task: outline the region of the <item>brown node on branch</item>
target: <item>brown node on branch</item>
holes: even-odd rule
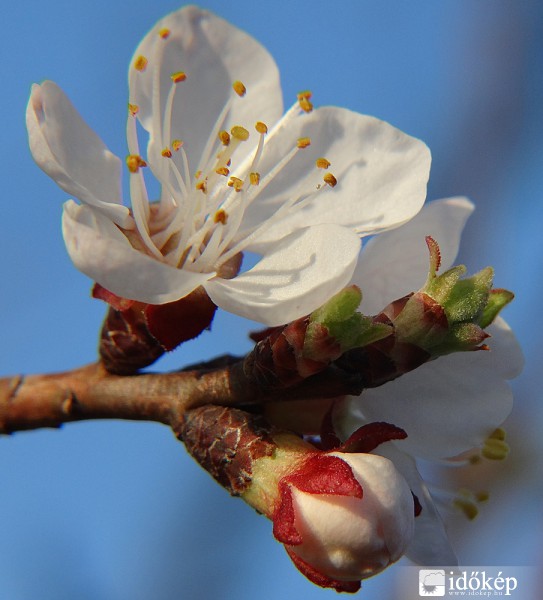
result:
[[[135,305],[125,310],[117,310],[110,306],[106,315],[101,331],[99,346],[99,354],[103,364],[108,372],[119,375],[130,375],[155,362],[166,350],[149,331],[144,314],[139,306]]]

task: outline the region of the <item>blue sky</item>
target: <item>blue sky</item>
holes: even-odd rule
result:
[[[252,34],[268,48],[280,66],[286,105],[300,89],[311,89],[318,104],[334,104],[381,118],[426,142],[434,153],[429,199],[466,193],[478,207],[467,228],[461,258],[472,272],[491,263],[496,269],[496,284],[514,290],[518,297],[504,315],[516,330],[528,358],[525,372],[514,385],[518,399],[508,429],[513,450],[509,464],[498,470],[493,500],[469,529],[457,521],[453,537],[464,564],[541,564],[543,531],[540,510],[543,488],[537,460],[543,450],[536,434],[543,424],[543,411],[538,395],[543,354],[538,338],[541,333],[537,293],[542,293],[543,139],[543,10],[536,0],[514,3],[504,0],[424,0],[259,2],[210,0],[205,6]],[[313,599],[336,596],[311,585],[293,568],[282,547],[272,539],[270,524],[238,500],[230,499],[188,456],[165,427],[146,423],[97,422],[68,425],[60,430],[23,433],[0,439],[0,597],[12,600],[102,599],[107,600],[251,598]],[[31,83],[50,78],[62,86],[83,116],[115,153],[124,156],[127,66],[136,44],[157,19],[180,6],[175,1],[83,2],[24,0],[3,9],[3,31],[0,39],[3,127],[0,167],[4,184],[0,225],[3,275],[1,284],[2,374],[60,371],[93,361],[104,304],[89,297],[90,281],[74,269],[66,254],[60,232],[61,204],[67,197],[33,162],[27,146],[24,113]],[[157,366],[166,370],[226,352],[241,353],[250,347],[245,335],[251,324],[223,313],[215,320],[213,332],[169,355]],[[395,577],[394,569],[364,584],[366,600],[386,597]]]

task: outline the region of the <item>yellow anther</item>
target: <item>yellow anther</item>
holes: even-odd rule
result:
[[[330,161],[329,161],[325,158],[321,157],[316,160],[316,164],[317,168],[324,169],[328,169],[331,165]]]
[[[260,174],[257,172],[251,172],[250,175],[250,181],[251,185],[255,186],[259,185],[260,181]]]
[[[457,498],[453,500],[453,504],[456,508],[460,509],[469,520],[473,520],[478,514],[479,510],[474,502],[466,498]]]
[[[475,498],[478,503],[487,502],[489,499],[490,495],[488,491],[481,491],[475,493]]]
[[[227,186],[232,187],[233,187],[235,191],[241,191],[244,183],[242,180],[236,177],[232,176],[228,182]]]
[[[308,137],[302,137],[297,140],[297,147],[302,149],[307,147],[310,146],[311,142],[310,138]]]
[[[169,36],[171,32],[168,28],[162,28],[159,32],[159,36],[163,39],[167,39]]]
[[[137,173],[140,167],[146,167],[147,163],[138,155],[129,155],[126,159],[126,163],[128,168],[131,173]]]
[[[261,134],[265,134],[268,132],[268,128],[266,124],[260,121],[259,121],[255,124],[255,128],[257,132]]]
[[[241,141],[246,141],[249,137],[249,132],[243,127],[238,125],[231,127],[231,133],[233,137]]]
[[[139,111],[139,107],[138,105],[129,103],[128,106],[129,111],[132,116],[135,116]]]
[[[223,130],[220,130],[218,136],[220,140],[224,146],[228,146],[230,142],[230,135],[227,131]]]
[[[242,97],[246,94],[246,90],[247,91],[245,86],[241,81],[237,80],[233,82],[232,86],[235,92],[241,97]]]
[[[186,80],[187,76],[185,72],[181,71],[177,71],[179,72],[172,73],[170,76],[171,80],[175,83],[178,83]]]
[[[136,58],[136,59],[134,63],[134,67],[136,70],[141,72],[145,70],[147,66],[148,62],[148,60],[145,56],[141,55]]]
[[[202,172],[203,171],[200,170],[196,171],[195,175],[195,179],[199,179],[202,174]]]
[[[297,96],[300,107],[303,111],[308,113],[313,110],[313,105],[310,100],[312,93],[308,90],[297,93]]]
[[[176,139],[172,141],[172,148],[176,153],[182,147],[183,143],[183,141],[178,139]]]
[[[224,225],[226,224],[228,217],[228,216],[224,209],[220,209],[215,213],[214,218],[214,222],[216,223],[220,223]]]
[[[202,180],[204,181],[197,182],[195,188],[205,193],[207,193],[207,184],[206,180]]]
[[[308,113],[312,112],[313,108],[313,104],[308,100],[304,98],[305,99],[299,99],[299,105],[302,110],[307,113]]]
[[[495,430],[491,435],[490,433],[489,439],[505,440],[506,436],[506,430],[500,427]]]
[[[336,177],[332,174],[330,173],[326,173],[323,177],[324,182],[333,188],[338,184]]]
[[[480,454],[485,458],[491,460],[504,460],[507,456],[510,450],[509,446],[505,440],[506,436],[506,431],[502,428],[498,428],[493,431],[485,441]]]
[[[166,158],[170,158],[172,157],[172,153],[170,149],[168,148],[166,148],[162,150],[161,155]]]
[[[483,457],[489,460],[505,460],[509,453],[510,449],[507,443],[503,440],[492,438],[488,438],[485,442],[483,447],[481,453]]]
[[[217,174],[225,176],[228,176],[230,172],[228,168],[226,167],[219,167],[216,171]]]

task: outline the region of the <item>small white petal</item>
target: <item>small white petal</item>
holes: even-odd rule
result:
[[[177,71],[185,71],[187,79],[177,85],[172,114],[172,138],[183,139],[192,173],[198,168],[203,149],[209,137],[217,134],[211,130],[224,106],[233,98],[233,102],[224,125],[227,130],[234,124],[242,125],[251,132],[257,120],[272,124],[279,119],[283,111],[279,74],[274,60],[264,48],[250,36],[214,14],[194,6],[187,6],[169,15],[156,24],[138,46],[131,63],[129,73],[130,101],[139,107],[138,117],[146,130],[156,138],[159,133],[153,122],[153,111],[158,109],[163,116],[168,93],[172,84],[170,76]],[[244,98],[238,98],[232,88],[233,81],[241,80],[248,90]],[[153,106],[153,80],[157,68],[161,71],[158,80],[159,106]],[[137,71],[133,65],[140,55],[149,60],[145,71]],[[256,144],[258,137],[255,131],[245,145],[247,152]],[[169,29],[169,36],[162,40],[159,31]],[[172,140],[164,140],[166,145]]]
[[[449,268],[457,256],[462,231],[467,220],[474,208],[473,204],[465,198],[449,198],[428,203],[413,219],[399,228],[382,234],[372,239],[365,245],[353,277],[353,282],[361,288],[363,295],[362,312],[366,314],[376,314],[390,302],[422,287],[427,277],[429,265],[429,255],[425,240],[426,236],[431,235],[440,245],[442,260],[440,273]]]
[[[402,449],[419,458],[440,459],[454,456],[478,446],[506,419],[512,409],[512,393],[509,386],[495,369],[491,352],[478,351],[457,353],[439,358],[378,388],[365,390],[360,397],[350,399],[350,409],[354,417],[361,414],[367,421],[386,421],[404,429],[408,435],[407,439],[402,441]]]
[[[502,317],[498,316],[495,320],[486,330],[491,336],[486,342],[490,348],[490,352],[486,353],[482,358],[491,367],[505,379],[512,379],[517,377],[521,372],[524,366],[524,357],[520,346],[512,330]]]
[[[80,206],[70,201],[64,204],[63,221],[63,234],[68,252],[76,267],[111,292],[121,297],[151,304],[161,304],[173,301],[185,296],[209,279],[215,273],[194,273],[168,266],[132,247],[127,239],[113,223],[97,211],[85,205]]]
[[[316,168],[316,160],[322,157],[331,162],[329,170],[337,179],[337,187],[324,186],[303,210],[294,212],[258,239],[260,248],[296,228],[322,223],[335,223],[352,228],[362,235],[373,234],[399,225],[411,219],[422,207],[425,197],[430,165],[430,152],[422,142],[403,133],[389,124],[374,118],[336,107],[323,107],[297,117],[273,135],[266,144],[258,169],[263,177],[295,146],[298,138],[310,137],[310,146],[300,150],[260,195],[247,211],[244,227],[261,222],[276,212],[286,198],[296,198],[315,191],[318,185],[324,185],[323,176],[326,170]]]
[[[319,307],[348,283],[357,261],[360,245],[359,237],[350,230],[334,225],[322,225],[300,230],[288,236],[275,245],[274,249],[264,256],[255,267],[231,280],[214,279],[206,283],[205,287],[212,300],[223,309],[270,326],[283,324],[309,313]]]
[[[111,153],[99,137],[88,127],[65,94],[56,84],[50,81],[46,81],[40,85],[33,84],[27,109],[26,118],[30,148],[35,161],[63,190],[84,202],[95,207],[121,225],[126,226],[130,221],[128,208],[121,206],[121,160]]]
[[[419,565],[435,566],[444,565],[451,566],[456,565],[458,561],[447,535],[442,519],[422,478],[419,473],[415,462],[412,457],[399,450],[394,443],[385,443],[378,447],[376,452],[392,461],[397,470],[403,475],[413,493],[419,501],[422,507],[422,511],[415,519],[415,531],[413,539],[406,552],[406,556]]]

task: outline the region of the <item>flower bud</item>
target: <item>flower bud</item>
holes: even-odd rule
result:
[[[316,468],[310,461],[282,480],[283,487],[282,502],[274,517],[274,532],[277,538],[286,530],[286,549],[298,569],[313,582],[324,587],[332,587],[339,591],[355,592],[360,586],[360,580],[379,573],[403,555],[414,534],[414,508],[413,497],[407,483],[388,459],[372,454],[349,454],[334,452],[323,456],[340,461],[346,468],[336,468],[333,486],[323,475],[325,470],[320,472],[322,487],[308,488],[307,481],[316,478],[311,472]],[[345,477],[341,484],[344,493],[338,493],[338,483]],[[288,528],[278,520],[290,521]],[[351,478],[350,487],[346,481]],[[285,511],[284,504],[290,505]],[[301,481],[303,489],[298,487]]]
[[[227,407],[203,406],[186,412],[177,434],[195,459],[222,485],[233,495],[241,496],[248,504],[272,520],[274,537],[283,544],[295,565],[309,580],[318,585],[344,592],[356,592],[360,587],[360,580],[377,574],[403,555],[413,536],[416,502],[405,480],[388,459],[368,453],[384,442],[406,437],[405,431],[384,422],[367,424],[359,429],[342,445],[332,451],[323,451],[294,434],[268,425],[260,416]]]

